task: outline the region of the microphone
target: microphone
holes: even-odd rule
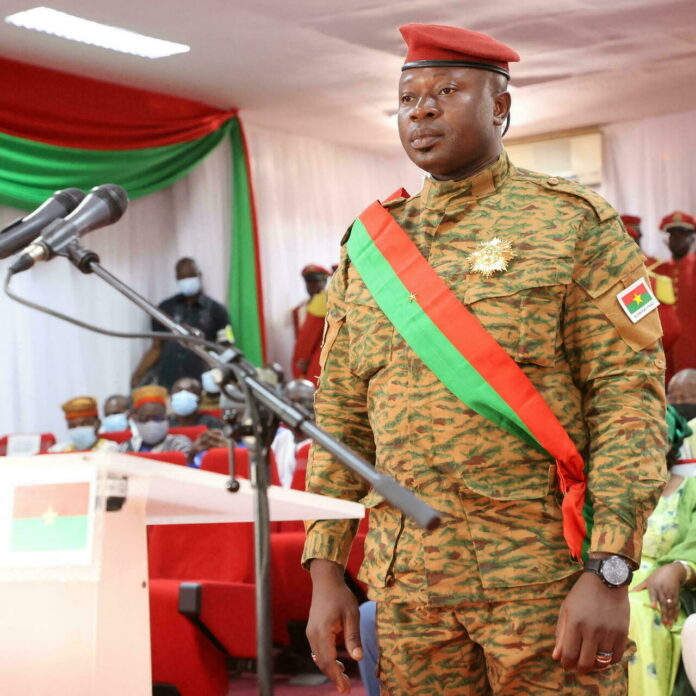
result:
[[[63,219],[57,219],[46,227],[38,239],[26,247],[21,255],[10,267],[9,272],[13,274],[28,270],[38,261],[48,260],[61,253],[76,239],[95,229],[109,225],[120,219],[128,205],[128,196],[122,187],[112,184],[105,184],[92,188],[73,212]]]
[[[40,206],[36,210],[22,218],[18,219],[0,231],[0,259],[4,259],[20,250],[34,240],[48,224],[71,213],[85,197],[85,193],[77,188],[68,188],[56,192]]]

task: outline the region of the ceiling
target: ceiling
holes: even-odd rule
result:
[[[240,107],[244,118],[254,124],[387,153],[399,149],[394,122],[388,116],[396,109],[396,85],[405,50],[396,27],[407,22],[449,24],[485,31],[519,51],[523,62],[512,66],[513,106],[510,139],[696,108],[696,0],[414,0],[122,0],[108,3],[91,0],[43,0],[48,6],[98,21],[192,46],[189,53],[153,60],[108,51],[0,23],[0,53],[7,57],[121,83],[197,99],[219,107]],[[2,16],[41,4],[40,0],[0,0]],[[11,76],[4,76],[4,89],[11,85]]]

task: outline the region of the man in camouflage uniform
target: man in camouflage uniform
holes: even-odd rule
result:
[[[554,461],[465,406],[434,376],[385,317],[342,246],[341,265],[332,279],[316,412],[319,424],[443,513],[443,524],[434,531],[423,531],[320,448],[313,450],[307,473],[308,491],[362,502],[372,510],[361,575],[377,603],[382,693],[394,696],[584,694],[625,694],[625,647],[629,612],[626,586],[611,587],[570,557],[564,538]],[[410,50],[400,83],[399,125],[402,143],[411,160],[431,174],[419,195],[387,203],[388,209],[433,268],[531,380],[585,458],[595,519],[589,533],[590,557],[623,559],[637,568],[645,523],[664,482],[664,363],[656,310],[634,323],[618,305],[617,295],[646,274],[638,248],[626,235],[615,211],[598,195],[571,182],[514,168],[501,146],[501,132],[511,105],[505,77],[491,68],[519,59],[512,50],[481,34],[451,28],[408,25],[401,29]],[[361,658],[356,602],[343,583],[343,570],[356,528],[354,521],[308,521],[304,560],[315,585],[308,635],[316,662],[343,694],[351,690],[335,651],[336,636],[342,631],[351,656]],[[494,237],[510,241],[515,252],[505,270],[487,277],[472,270],[469,256]]]

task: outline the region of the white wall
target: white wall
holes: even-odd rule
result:
[[[646,254],[659,258],[668,259],[669,255],[664,236],[658,229],[659,222],[666,215],[678,209],[693,215],[696,211],[696,110],[612,124],[604,127],[604,182],[601,193],[622,213],[642,216],[643,248]]]

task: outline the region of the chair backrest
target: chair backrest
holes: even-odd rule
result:
[[[201,413],[210,415],[216,418],[221,419],[222,417],[222,409],[218,408],[216,409],[200,409],[199,412]]]
[[[7,434],[0,438],[0,456],[6,456],[9,448],[11,456],[29,456],[35,454],[47,452],[56,442],[56,438],[52,433],[22,434]]]
[[[103,433],[99,433],[99,436],[102,438],[113,441],[119,444],[129,439],[133,436],[132,432],[129,430],[125,430],[121,431],[115,431]]]
[[[214,523],[212,524],[156,525],[148,526],[148,547],[149,573],[151,578],[167,578],[184,580],[218,580],[232,582],[254,582],[254,544],[252,523]]]
[[[161,452],[128,452],[127,454],[134,456],[146,458],[183,466],[187,466],[187,457],[185,453],[180,451],[165,451]]]
[[[200,435],[208,429],[206,425],[196,425],[194,426],[173,426],[169,428],[169,433],[183,435],[187,437],[192,441],[196,440]]]
[[[201,464],[201,469],[216,473],[229,474],[228,455],[228,450],[225,448],[211,448],[205,452]],[[241,447],[235,447],[235,475],[241,478],[250,479],[250,456],[252,456],[248,449]],[[270,481],[271,485],[280,485],[280,479],[278,473],[274,454],[270,450]]]

